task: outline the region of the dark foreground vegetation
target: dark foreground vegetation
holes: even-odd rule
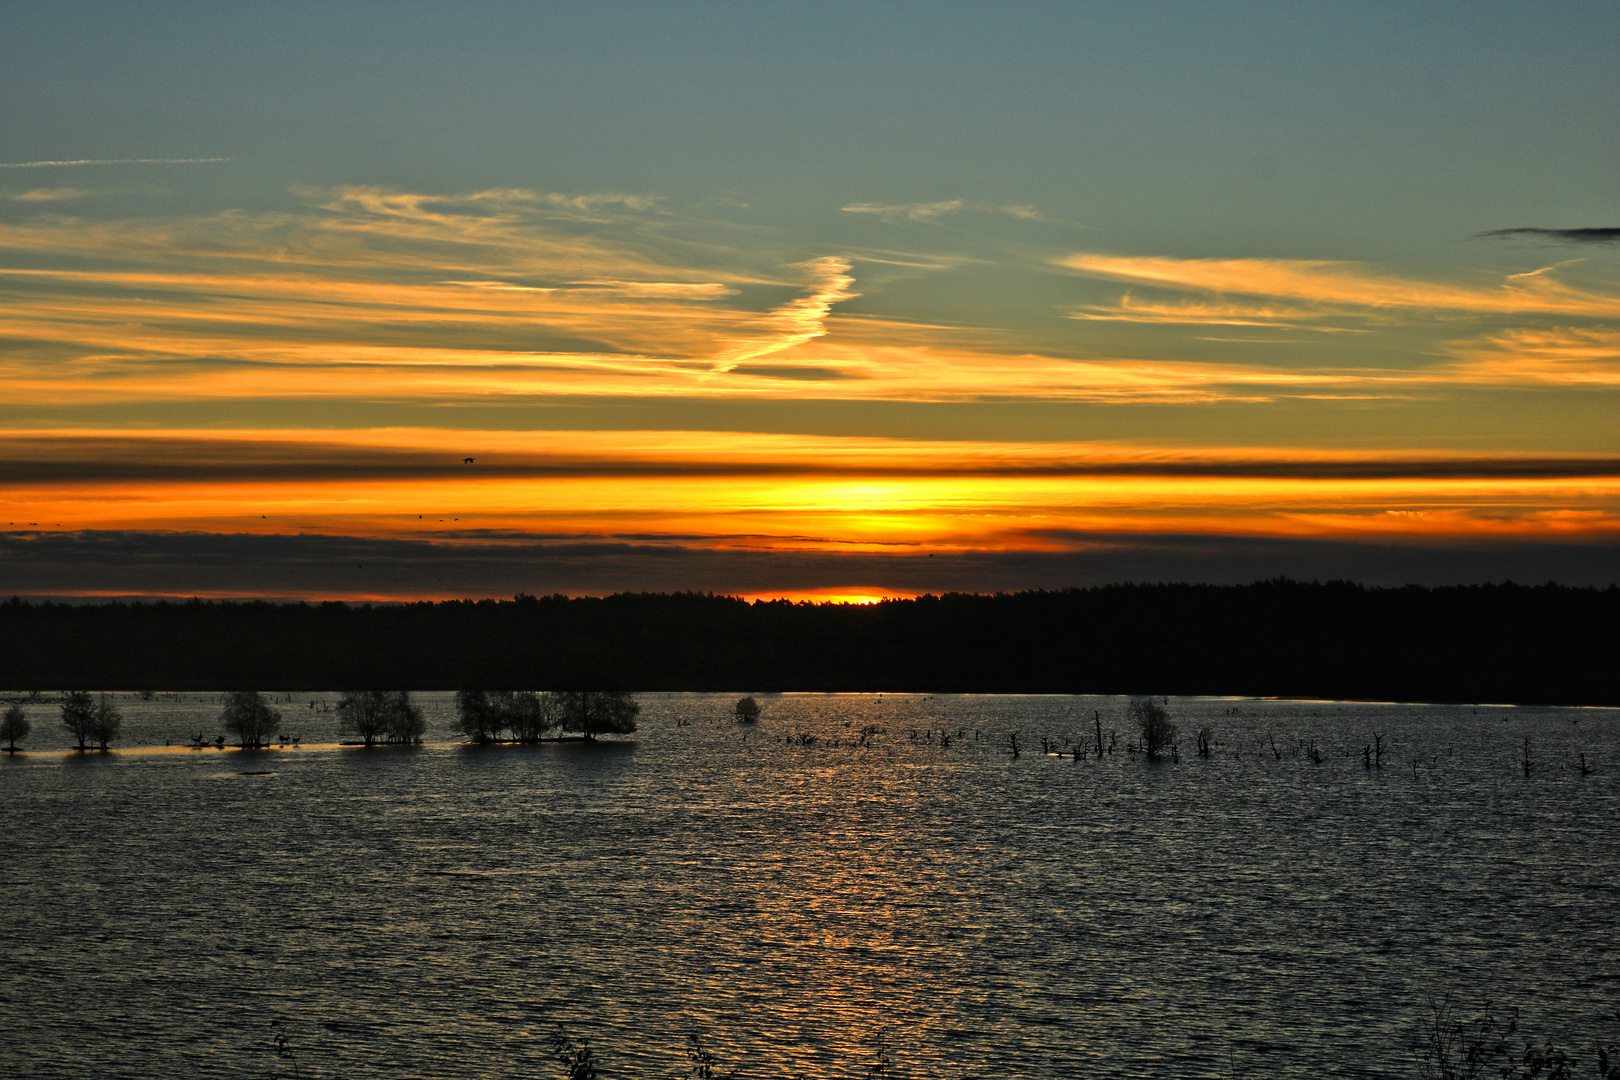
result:
[[[1488,1000],[1472,1011],[1464,1011],[1449,992],[1442,999],[1431,1002],[1428,1012],[1409,1035],[1407,1063],[1420,1080],[1571,1080],[1592,1076],[1596,1080],[1620,1080],[1620,1028],[1606,1041],[1587,1046],[1566,1046],[1551,1037],[1535,1037],[1521,1030],[1518,1009],[1495,1010]],[[544,1043],[558,1080],[596,1080],[601,1075],[599,1058],[589,1039],[576,1037],[560,1026]],[[877,1078],[910,1074],[894,1052],[886,1032],[879,1032],[866,1049],[844,1064],[841,1074]],[[744,1080],[743,1071],[726,1071],[697,1032],[687,1034],[684,1047],[685,1069],[675,1075],[682,1080]],[[276,1058],[270,1080],[295,1080],[305,1075],[286,1020],[272,1020],[270,1047]],[[1246,1062],[1240,1063],[1233,1055],[1223,1077],[1254,1075]],[[1620,1009],[1603,1016],[1610,1026],[1620,1025]],[[796,1072],[793,1080],[811,1080],[808,1073]],[[985,1075],[1004,1075],[993,1064]]]
[[[1277,580],[1247,586],[1133,585],[987,596],[950,594],[864,606],[756,602],[699,594],[624,594],[603,598],[531,597],[384,606],[215,602],[73,605],[0,602],[0,686],[25,689],[67,685],[176,689],[321,689],[384,684],[410,689],[592,687],[642,691],[727,689],[1206,694],[1534,704],[1620,704],[1620,589],[1501,585],[1388,589]]]

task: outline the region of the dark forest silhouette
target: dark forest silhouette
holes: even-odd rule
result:
[[[1137,585],[990,595],[947,594],[866,606],[747,601],[703,594],[623,594],[602,598],[539,597],[385,605],[212,602],[67,605],[0,602],[0,685],[21,689],[90,685],[176,689],[324,689],[387,685],[410,689],[561,687],[649,691],[726,689],[1207,694],[1387,700],[1620,705],[1620,589],[1503,585],[1383,588],[1277,580],[1245,586]]]

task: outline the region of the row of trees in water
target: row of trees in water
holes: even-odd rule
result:
[[[601,734],[626,734],[636,732],[640,706],[629,693],[597,691],[553,691],[549,692],[464,690],[456,694],[457,730],[476,743],[512,742],[531,743],[540,741],[552,732],[573,731],[590,740]]]
[[[104,750],[120,736],[123,715],[107,693],[95,695],[81,691],[71,691],[65,694],[61,707],[61,722],[75,740],[77,749],[83,751],[95,748]],[[6,751],[17,751],[16,741],[26,737],[33,728],[21,706],[13,703],[0,718],[0,739],[7,742]]]
[[[517,742],[534,743],[561,731],[575,731],[588,740],[602,734],[634,733],[639,706],[630,694],[619,692],[563,691],[556,692],[465,690],[456,694],[456,730],[477,743]],[[366,746],[394,744],[411,745],[422,743],[427,730],[424,716],[407,691],[345,691],[335,707],[341,732],[358,738]],[[258,692],[242,691],[230,694],[220,720],[226,730],[238,736],[244,749],[267,746],[281,726],[281,716]]]
[[[555,691],[463,690],[457,692],[455,730],[477,744],[536,743],[563,732],[575,732],[589,741],[602,734],[635,733],[640,707],[630,693],[599,691]],[[341,733],[354,736],[364,745],[419,745],[426,735],[426,720],[408,691],[344,691],[335,707]],[[259,749],[289,741],[281,713],[257,690],[227,693],[219,725],[246,749]],[[108,695],[71,691],[64,696],[60,717],[80,750],[105,749],[119,737],[123,716]],[[1178,730],[1165,708],[1149,698],[1132,700],[1127,717],[1141,735],[1139,749],[1152,758],[1174,749]],[[16,740],[26,737],[32,728],[21,707],[14,704],[0,718],[0,738],[14,752]],[[736,702],[733,715],[740,724],[756,722],[763,710],[751,695]],[[1208,729],[1199,732],[1200,752],[1208,756]],[[193,745],[208,745],[201,733],[193,737]],[[1099,715],[1098,754],[1102,754],[1102,734]],[[1014,734],[1011,746],[1016,757],[1019,745]]]
[[[457,731],[479,744],[506,742],[534,743],[563,732],[575,732],[589,740],[603,734],[626,734],[636,732],[640,707],[631,694],[621,692],[571,691],[546,692],[467,690],[456,693]],[[365,745],[416,745],[426,736],[426,720],[408,691],[344,691],[335,707],[341,733],[355,737]],[[260,749],[288,739],[282,714],[259,692],[250,690],[227,693],[219,721],[223,730],[236,738],[243,749]],[[123,717],[109,695],[70,690],[62,699],[61,723],[75,739],[77,750],[105,749],[119,737]],[[11,752],[33,728],[22,708],[14,703],[0,717],[0,738]],[[194,745],[207,745],[201,733],[193,738]]]
[[[421,742],[427,730],[421,709],[412,701],[408,691],[367,690],[344,692],[335,708],[341,733],[357,736],[364,745],[393,744],[413,745]],[[282,715],[258,691],[238,691],[228,694],[220,719],[222,728],[238,737],[243,748],[254,749],[269,746],[284,728]],[[280,741],[286,742],[285,734],[279,736]]]

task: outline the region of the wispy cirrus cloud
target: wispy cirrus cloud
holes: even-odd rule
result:
[[[1550,328],[1517,328],[1491,334],[1480,339],[1452,344],[1451,351],[1460,359],[1446,370],[1448,377],[1457,381],[1503,385],[1522,385],[1620,387],[1620,330],[1604,327],[1554,327]]]
[[[156,219],[100,219],[41,214],[0,224],[0,334],[12,344],[0,361],[0,395],[9,403],[247,400],[265,397],[353,400],[486,401],[529,395],[791,398],[810,394],[827,400],[968,402],[1014,398],[1124,404],[1398,396],[1487,380],[1480,365],[1434,364],[1432,347],[1417,366],[1328,366],[1319,358],[1256,362],[1251,350],[1184,355],[1153,346],[1133,355],[1114,338],[1108,352],[1048,346],[1008,330],[847,309],[857,295],[854,252],[791,263],[720,244],[715,231],[665,208],[660,199],[612,192],[563,195],[516,188],[444,194],[353,187],[310,192],[303,210],[253,214],[231,211]],[[1344,263],[1276,260],[1184,260],[1084,254],[1068,258],[1069,270],[1133,286],[1120,300],[1068,311],[1076,321],[1342,332],[1422,319],[1421,303],[1454,303],[1434,325],[1456,325],[1458,312],[1614,311],[1615,298],[1563,284],[1552,267],[1481,286],[1432,285]],[[997,267],[993,259],[939,259],[882,251],[869,255],[911,269],[978,274]],[[1520,361],[1526,380],[1548,382]],[[1497,360],[1494,379],[1515,370]]]
[[[620,296],[638,298],[711,300],[735,295],[738,290],[725,284],[714,282],[617,281],[579,281],[570,283],[573,288],[596,290]]]
[[[566,289],[576,291],[592,291],[626,297],[705,300],[722,298],[736,293],[736,289],[721,283],[709,282],[618,281],[577,281],[558,286],[533,286],[501,281],[473,280],[451,280],[439,284],[500,292],[524,292],[551,293]]]
[[[615,393],[789,394],[789,382],[859,380],[872,364],[832,356],[785,361],[778,356],[826,336],[833,306],[855,296],[850,260],[834,256],[756,273],[727,250],[668,238],[680,223],[642,228],[640,216],[653,201],[618,196],[546,198],[543,193],[501,190],[446,196],[355,187],[317,194],[310,212],[113,222],[55,218],[0,224],[0,245],[14,265],[0,269],[0,333],[25,344],[0,365],[10,400],[50,400],[72,383],[90,398],[250,396],[275,392],[314,397],[354,394],[383,366],[396,369],[389,388],[397,394]],[[924,337],[939,331],[866,317],[845,331]],[[617,208],[603,221],[554,223],[557,207]],[[758,298],[808,286],[804,294],[758,309]]]
[[[13,169],[24,169],[54,167],[94,166],[141,164],[174,165],[183,164],[209,164],[230,162],[236,159],[229,157],[212,157],[210,158],[156,158],[134,159],[94,159],[48,160],[8,163],[0,163],[0,168]]]
[[[972,201],[959,198],[929,202],[883,203],[877,202],[848,204],[840,208],[844,212],[876,216],[887,221],[900,221],[929,222],[964,211],[1002,214],[1029,221],[1041,221],[1045,219],[1034,205],[1002,204]]]
[[[343,213],[358,210],[375,217],[444,225],[455,223],[467,228],[482,223],[493,226],[520,220],[526,212],[553,212],[599,220],[613,212],[645,213],[657,209],[662,200],[658,196],[618,192],[574,193],[547,192],[523,188],[501,188],[454,194],[419,193],[375,186],[355,185],[332,190],[306,189],[308,195],[326,200],[321,205],[327,210]]]
[[[34,189],[6,197],[14,201],[27,202],[58,202],[82,199],[92,196],[93,192],[83,189],[68,187],[51,187]]]
[[[616,193],[565,195],[514,189],[436,196],[365,187],[315,193],[307,212],[251,215],[233,212],[158,220],[39,218],[0,223],[0,246],[9,264],[0,275],[9,298],[0,308],[0,329],[19,340],[127,360],[123,371],[141,367],[140,356],[213,358],[225,366],[250,357],[342,362],[394,348],[404,364],[415,355],[483,354],[493,364],[506,351],[525,364],[537,353],[712,356],[762,316],[758,309],[692,307],[735,296],[739,287],[786,288],[792,279],[745,270],[735,253],[710,245],[696,249],[679,235],[679,222],[646,230],[639,221],[657,199]],[[95,269],[66,268],[64,255]],[[399,331],[419,327],[405,348]]]
[[[1060,260],[1065,267],[1088,276],[1174,292],[1207,294],[1210,300],[1139,300],[1127,292],[1116,303],[1087,305],[1068,313],[1074,319],[1162,324],[1227,325],[1364,333],[1395,325],[1435,332],[1471,318],[1487,325],[1520,322],[1464,340],[1434,340],[1424,351],[1455,357],[1452,361],[1359,372],[1314,369],[1317,376],[1345,375],[1344,390],[1360,380],[1366,388],[1473,386],[1566,388],[1620,386],[1620,333],[1611,325],[1620,315],[1620,291],[1599,286],[1574,286],[1560,279],[1560,272],[1583,261],[1579,259],[1503,275],[1486,285],[1431,281],[1386,274],[1357,264],[1324,261],[1248,259],[1186,259],[1078,253]],[[1351,320],[1368,324],[1360,327],[1342,325]]]
[[[1320,332],[1346,332],[1346,327],[1304,325],[1323,316],[1320,309],[1248,304],[1193,302],[1159,302],[1138,300],[1126,292],[1115,304],[1087,305],[1069,312],[1068,317],[1084,321],[1124,322],[1163,325],[1240,326],[1314,330]]]
[[[759,322],[767,332],[764,336],[747,338],[727,349],[715,366],[717,372],[731,371],[743,363],[759,360],[809,342],[826,334],[826,320],[834,304],[860,296],[853,289],[854,281],[849,260],[829,255],[803,264],[812,290],[809,295],[795,299],[777,308]]]
[[[927,221],[960,211],[966,203],[961,198],[931,202],[891,203],[856,203],[841,207],[842,212],[871,215],[893,220]]]
[[[619,195],[558,195],[517,189],[452,195],[429,195],[369,187],[301,191],[310,204],[303,211],[252,214],[235,211],[162,218],[16,220],[0,225],[0,245],[15,257],[72,255],[117,270],[133,264],[214,271],[226,265],[391,280],[414,274],[432,274],[437,279],[504,278],[674,280],[691,273],[691,263],[673,262],[662,249],[672,242],[643,228],[641,210],[649,200]]]
[[[1345,309],[1388,312],[1442,311],[1484,315],[1525,314],[1620,318],[1620,294],[1583,289],[1564,284],[1548,268],[1528,274],[1509,275],[1492,285],[1470,285],[1397,277],[1353,263],[1322,260],[1244,259],[1199,259],[1078,252],[1056,260],[1057,265],[1085,276],[1175,290],[1271,297]]]

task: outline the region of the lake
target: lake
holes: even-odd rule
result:
[[[328,693],[277,699],[299,747],[256,752],[164,746],[218,733],[216,696],[117,696],[127,721],[113,753],[71,753],[54,705],[30,704],[28,752],[0,762],[2,1073],[9,1077],[265,1077],[277,1067],[269,1022],[282,1017],[303,1077],[560,1077],[546,1040],[558,1028],[589,1042],[604,1077],[680,1077],[693,1034],[722,1070],[752,1077],[856,1077],[882,1062],[901,1077],[1416,1076],[1407,1043],[1432,998],[1522,1008],[1522,1028],[1588,1054],[1620,1000],[1620,711],[1169,698],[1181,735],[1178,761],[1128,755],[1125,698],[1060,696],[764,695],[757,725],[730,722],[735,695],[642,695],[641,731],[620,741],[477,748],[451,742],[452,694],[420,694],[431,736],[421,748],[340,748]],[[1115,753],[1094,757],[1097,716],[1116,735]],[[1383,768],[1365,768],[1361,749],[1383,733]],[[1085,740],[1086,760],[1043,754],[1043,737],[1055,750]],[[1212,756],[1194,754],[1195,730],[1213,729]]]

